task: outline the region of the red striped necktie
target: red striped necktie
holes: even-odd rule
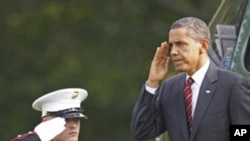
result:
[[[191,86],[194,81],[191,77],[189,77],[186,83],[184,91],[184,97],[186,109],[187,119],[189,130],[190,131],[191,131],[192,123],[192,93]]]

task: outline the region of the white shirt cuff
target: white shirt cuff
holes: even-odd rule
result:
[[[145,84],[145,87],[146,91],[147,91],[151,94],[155,95],[155,93],[158,87],[156,88],[152,88],[148,86]]]

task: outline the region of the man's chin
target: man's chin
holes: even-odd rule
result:
[[[185,69],[179,67],[175,67],[175,71],[180,72],[185,72]]]

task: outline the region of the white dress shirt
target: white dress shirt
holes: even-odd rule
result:
[[[200,88],[204,78],[209,66],[210,60],[209,62],[209,58],[204,65],[197,71],[191,76],[194,82],[191,86],[192,92],[192,116],[194,113],[195,109],[199,93]],[[145,87],[148,92],[152,94],[155,94],[155,92],[157,89],[158,88],[153,88],[149,87],[146,85]],[[190,76],[187,75],[186,77],[186,81]]]

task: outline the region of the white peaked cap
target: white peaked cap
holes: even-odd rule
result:
[[[86,99],[88,94],[86,90],[85,89],[77,88],[65,88],[67,89],[62,89],[51,92],[44,95],[35,100],[32,105],[33,109],[37,110],[42,112],[42,117],[47,115],[48,112],[55,112],[62,111],[70,109],[81,108],[81,102],[85,100]],[[84,116],[81,112],[82,117],[84,117]]]

